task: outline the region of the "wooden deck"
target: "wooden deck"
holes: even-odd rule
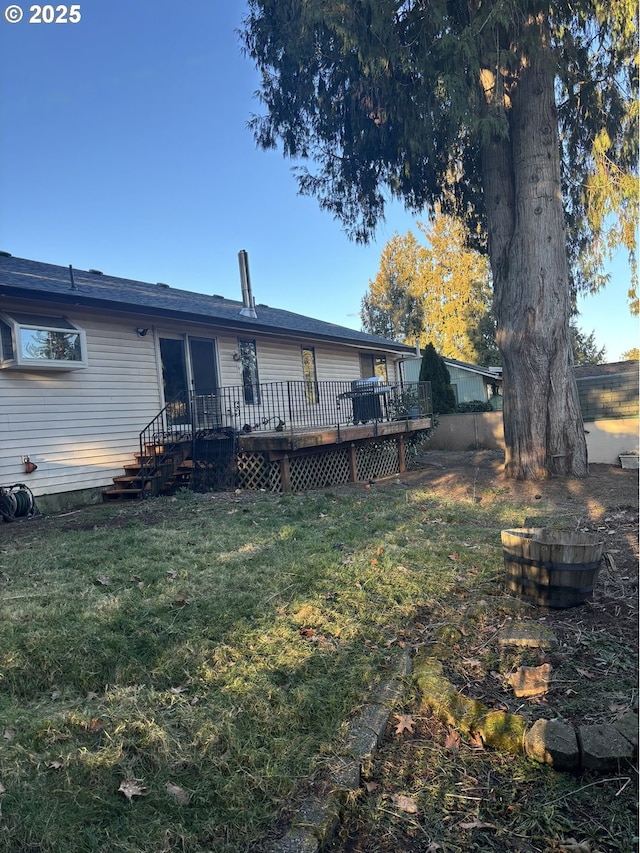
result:
[[[270,451],[277,453],[287,452],[376,438],[397,436],[431,428],[432,424],[432,417],[413,418],[391,421],[375,421],[364,424],[295,428],[283,431],[258,431],[250,433],[238,434],[238,444],[241,451],[258,452]]]

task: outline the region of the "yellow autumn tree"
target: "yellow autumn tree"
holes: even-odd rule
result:
[[[366,331],[411,344],[418,340],[422,346],[432,343],[440,355],[469,362],[478,361],[478,355],[472,341],[473,332],[490,310],[491,294],[489,265],[486,257],[466,246],[464,228],[458,219],[438,213],[430,224],[416,223],[424,241],[420,242],[410,230],[406,235],[394,235],[383,249],[379,270],[362,301],[361,320]]]

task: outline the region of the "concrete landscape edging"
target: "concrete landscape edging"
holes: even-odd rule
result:
[[[424,702],[438,718],[451,725],[462,734],[480,736],[486,746],[516,754],[524,754],[533,760],[562,772],[577,772],[587,770],[606,773],[617,769],[622,761],[633,761],[638,749],[638,717],[637,708],[610,724],[575,726],[565,721],[538,719],[530,726],[522,716],[492,709],[477,700],[467,698],[443,676],[444,666],[438,658],[423,648],[413,659],[408,651],[404,651],[394,662],[392,675],[379,686],[350,723],[341,747],[326,776],[311,795],[300,804],[286,835],[272,844],[268,853],[319,853],[331,840],[339,824],[344,797],[360,787],[362,769],[374,756],[383,741],[392,709],[402,696],[408,679],[412,678],[419,688]],[[549,638],[540,636],[540,645],[545,645]]]

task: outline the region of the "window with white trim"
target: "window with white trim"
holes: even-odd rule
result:
[[[87,367],[86,333],[64,316],[45,316],[23,313],[11,314],[0,314],[0,368],[42,369],[73,370]]]

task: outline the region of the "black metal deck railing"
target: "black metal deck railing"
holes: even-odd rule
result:
[[[265,432],[293,432],[325,427],[334,427],[373,422],[413,419],[432,416],[431,383],[388,383],[367,381],[324,381],[316,382],[294,381],[263,383],[253,386],[224,386],[211,394],[185,394],[169,402],[140,433],[140,470],[147,493],[153,493],[154,477],[161,477],[163,466],[169,465],[166,445],[196,440],[197,435],[220,432],[238,433]]]
[[[237,432],[272,431],[278,432],[379,421],[413,418],[432,415],[430,383],[315,382],[289,381],[285,382],[262,383],[253,387],[232,386],[220,388],[214,395],[194,395],[192,402],[192,422],[194,430],[232,430]]]

